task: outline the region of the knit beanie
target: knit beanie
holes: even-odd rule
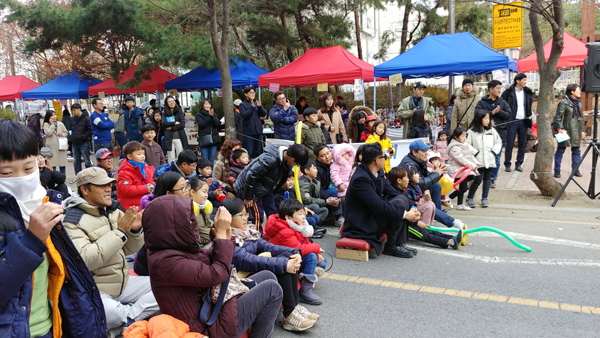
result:
[[[462,87],[463,87],[467,84],[469,84],[473,85],[474,83],[472,79],[464,79],[462,83]]]

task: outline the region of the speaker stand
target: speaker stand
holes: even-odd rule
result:
[[[552,204],[552,207],[555,207],[558,201],[571,181],[575,183],[590,199],[596,199],[600,194],[600,193],[596,193],[595,187],[596,175],[596,170],[599,154],[600,156],[600,148],[599,150],[600,143],[597,138],[598,126],[598,93],[595,93],[595,99],[593,117],[593,138],[591,143],[589,144],[581,158],[581,160],[571,174]],[[579,168],[590,151],[592,155],[592,166],[590,182],[588,190],[584,189],[578,182],[573,179],[574,175],[579,169]]]

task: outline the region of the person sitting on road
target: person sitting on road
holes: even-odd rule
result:
[[[178,172],[187,179],[196,176],[196,167],[198,158],[195,152],[191,150],[184,150],[178,155],[177,160],[160,166],[155,170],[155,174],[157,178],[163,174],[168,171],[174,171]]]
[[[408,238],[407,220],[411,222],[417,221],[420,216],[416,209],[411,209],[409,198],[403,196],[389,184],[384,175],[385,161],[386,157],[379,143],[364,144],[361,161],[352,177],[346,196],[347,219],[342,230],[343,237],[366,240],[379,256],[381,249],[381,237],[385,232],[387,236],[387,242],[383,254],[399,257],[410,258],[417,254],[417,250],[405,246]]]
[[[97,163],[96,167],[102,168],[106,173],[109,178],[116,179],[111,188],[111,197],[113,200],[117,200],[117,185],[118,177],[117,172],[114,168],[114,158],[113,153],[109,150],[105,148],[101,148],[96,151],[95,156]],[[70,183],[72,184],[76,182],[76,178]]]
[[[320,190],[320,198],[332,201],[328,208],[331,211],[335,217],[335,226],[339,227],[346,221],[342,215],[341,208],[339,205],[338,192],[338,188],[332,185],[330,170],[330,168],[332,161],[332,157],[331,152],[328,146],[324,144],[319,144],[315,146],[314,153],[316,155],[317,159],[316,163],[317,173],[316,179],[321,183]]]

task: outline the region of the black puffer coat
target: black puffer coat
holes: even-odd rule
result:
[[[239,175],[235,182],[234,187],[236,195],[240,198],[247,200],[257,200],[276,188],[280,187],[287,178],[289,172],[291,167],[286,164],[283,159],[283,151],[288,147],[277,144],[271,144],[266,146],[264,152],[250,163]]]
[[[71,131],[70,140],[74,146],[79,146],[88,143],[91,139],[93,135],[90,124],[89,116],[84,116],[83,113],[79,116],[71,117]]]
[[[202,147],[208,147],[216,145],[220,142],[219,129],[221,124],[216,113],[211,116],[209,112],[203,109],[202,109],[196,114],[195,118],[198,125],[198,137],[199,139],[207,135],[211,135],[213,144],[206,144]]]
[[[417,169],[420,176],[420,180],[419,185],[423,191],[429,189],[436,183],[440,180],[441,176],[437,172],[433,172],[429,173],[427,167],[427,162],[421,161],[415,157],[411,152],[401,160],[400,166],[408,170],[410,167]]]
[[[490,113],[497,107],[495,106],[500,106],[500,110],[495,114],[491,115],[493,120],[494,126],[499,135],[502,140],[504,146],[506,145],[506,141],[508,125],[507,123],[511,118],[511,108],[507,102],[501,97],[499,97],[495,100],[490,100],[489,95],[485,95],[476,105],[475,112],[482,110]]]
[[[188,145],[187,136],[185,132],[185,115],[180,109],[176,107],[172,113],[166,106],[163,111],[162,120],[162,125],[165,131],[162,147],[164,151],[172,151],[173,133],[177,132],[181,141],[184,150],[188,149]],[[167,130],[170,126],[171,130]],[[176,122],[181,122],[177,125]]]

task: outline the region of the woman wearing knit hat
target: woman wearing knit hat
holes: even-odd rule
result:
[[[462,83],[462,88],[456,92],[457,99],[454,104],[452,115],[450,133],[459,126],[467,131],[474,117],[475,107],[482,97],[478,92],[478,88],[474,86],[473,80],[465,78]]]

